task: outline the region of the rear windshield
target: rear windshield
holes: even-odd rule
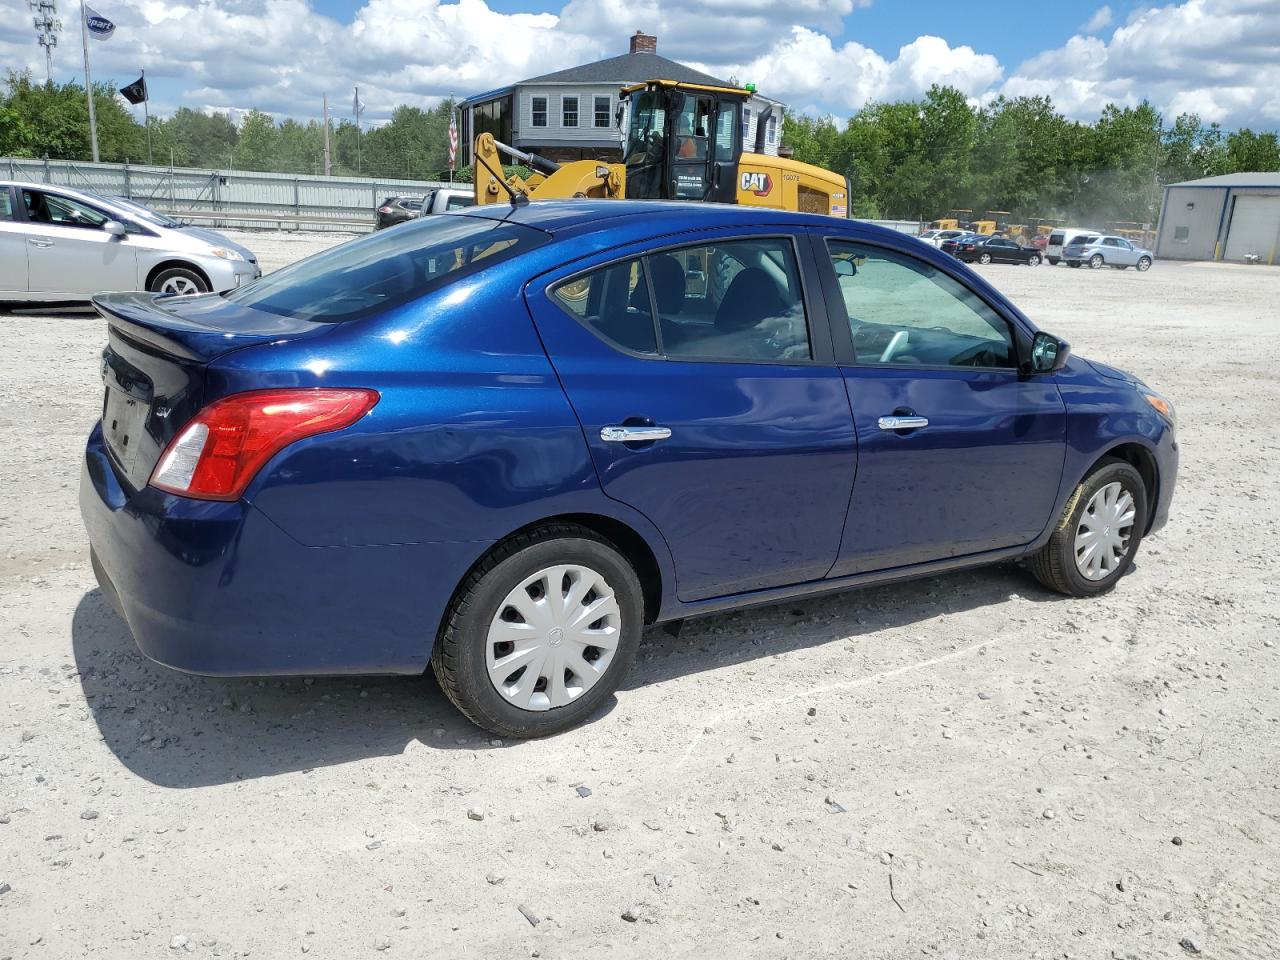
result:
[[[1061,245],[1064,241],[1064,234],[1061,232],[1055,232],[1050,235],[1049,243],[1056,245]]]
[[[480,217],[456,215],[421,219],[355,240],[298,262],[225,295],[227,300],[261,311],[316,322],[338,322],[354,319],[403,303],[549,242],[550,235],[529,227]]]

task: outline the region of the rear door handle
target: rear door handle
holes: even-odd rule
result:
[[[614,425],[602,427],[600,431],[601,440],[608,442],[635,443],[660,441],[671,437],[672,433],[670,428],[659,426],[636,426]]]
[[[53,245],[53,241],[48,239],[40,238],[29,238],[29,243],[38,247],[49,247]]]
[[[929,421],[926,417],[910,415],[912,416],[883,416],[879,418],[878,425],[881,430],[891,431],[920,429],[929,426]]]

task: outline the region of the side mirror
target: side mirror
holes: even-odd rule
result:
[[[1030,373],[1047,373],[1056,372],[1064,368],[1070,356],[1070,345],[1065,341],[1044,331],[1038,331],[1032,341],[1029,369]]]
[[[856,265],[852,259],[841,258],[833,261],[833,267],[835,272],[838,277],[854,277],[857,273],[857,269]]]
[[[101,226],[110,236],[121,238],[125,236],[127,231],[124,225],[118,221],[108,220]]]

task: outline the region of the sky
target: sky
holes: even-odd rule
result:
[[[241,112],[254,108],[303,120],[319,117],[324,93],[334,116],[350,116],[353,87],[359,83],[368,123],[384,121],[397,104],[429,106],[450,95],[460,97],[628,51],[628,37],[637,29],[658,36],[658,53],[718,76],[750,82],[797,113],[845,119],[868,102],[920,97],[933,82],[956,86],[977,104],[1001,95],[1050,95],[1061,111],[1079,120],[1094,120],[1108,101],[1130,106],[1147,98],[1171,120],[1180,112],[1197,112],[1203,121],[1272,130],[1280,128],[1280,0],[1186,0],[1155,5],[1128,0],[1062,2],[917,0],[317,0],[93,0],[94,10],[118,24],[114,37],[91,45],[93,77],[124,85],[146,69],[154,114],[165,115],[180,106]],[[29,68],[42,79],[46,68],[25,0],[0,0],[0,68]],[[54,58],[55,80],[83,79],[78,0],[57,0],[64,29]]]

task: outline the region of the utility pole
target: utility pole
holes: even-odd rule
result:
[[[37,36],[37,41],[44,49],[46,58],[47,82],[52,86],[52,58],[53,48],[57,46],[58,39],[57,34],[62,28],[62,23],[56,16],[55,0],[28,0],[28,4],[34,13],[33,21]]]
[[[331,175],[330,133],[329,126],[329,116],[327,104],[327,94],[323,94],[323,132],[324,154],[324,163],[323,172],[326,177]]]
[[[153,166],[154,162],[152,148],[152,139],[149,116],[149,93],[146,89],[145,76],[145,68],[141,72],[142,85],[145,95],[143,103],[147,139],[148,155],[148,164]]]
[[[359,97],[359,89],[357,84],[354,89],[353,112],[355,116],[356,136],[357,168],[357,176],[361,171],[361,136],[360,119],[361,105]]]
[[[80,0],[80,13],[84,59],[85,81],[93,162],[99,162],[99,153],[89,54],[89,35],[87,21],[87,13],[84,0]]]

